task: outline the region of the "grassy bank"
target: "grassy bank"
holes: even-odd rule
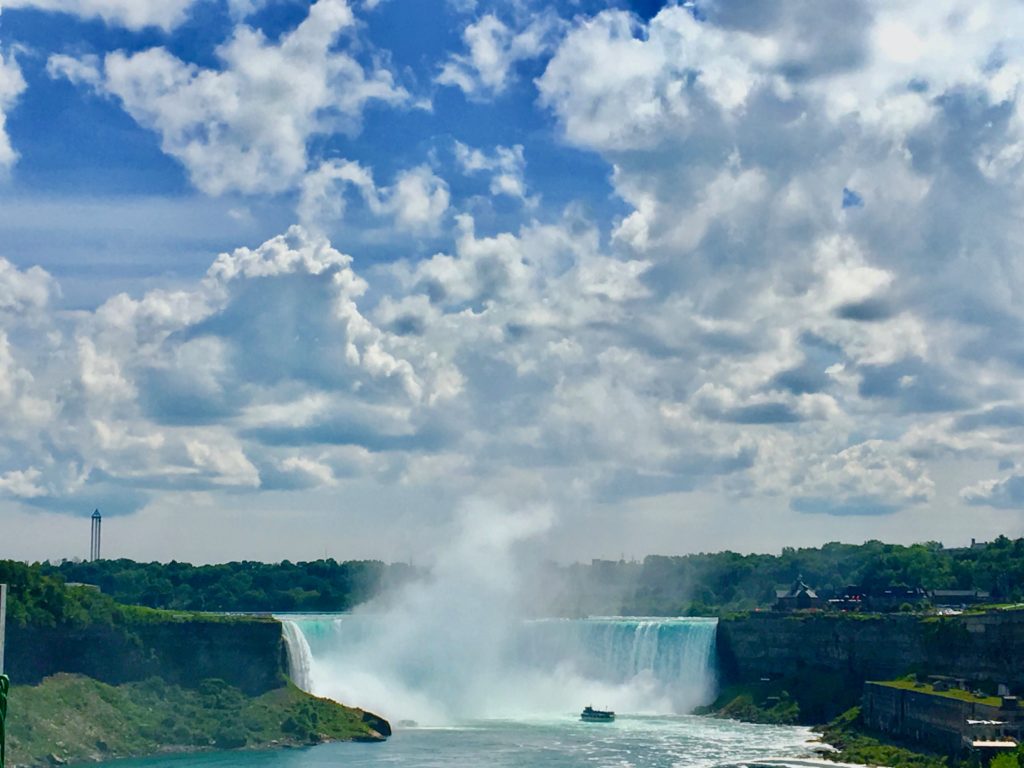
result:
[[[995,696],[977,695],[969,691],[957,688],[949,688],[944,690],[936,689],[933,685],[912,679],[892,681],[877,681],[879,685],[949,698],[967,702],[981,704],[998,708],[1001,704],[1001,697]]]
[[[306,694],[290,684],[252,698],[218,680],[205,680],[195,689],[176,687],[156,678],[114,687],[80,675],[58,674],[35,686],[14,686],[9,699],[8,732],[8,765],[13,766],[50,766],[148,755],[164,752],[308,745],[333,740],[380,740],[390,732],[386,723],[370,714]]]

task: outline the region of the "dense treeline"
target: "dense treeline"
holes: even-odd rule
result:
[[[538,613],[563,614],[701,615],[771,606],[777,588],[788,586],[800,577],[823,593],[856,584],[873,590],[902,585],[927,589],[980,589],[991,593],[994,602],[1024,601],[1024,540],[1000,537],[984,546],[949,549],[935,542],[903,546],[871,541],[861,545],[830,543],[818,548],[784,548],[780,555],[723,553],[647,557],[641,562],[603,561],[567,566],[552,565],[533,577],[533,609]],[[0,560],[0,580],[12,584],[9,616],[13,621],[36,623],[117,621],[115,600],[124,604],[179,610],[226,611],[340,611],[349,609],[388,588],[420,575],[411,566],[370,561],[337,562],[330,559],[295,563],[238,562],[198,566],[174,562],[166,564],[115,560],[32,565]],[[78,582],[98,586],[103,594],[87,589],[65,590],[62,582]]]
[[[359,561],[337,562],[333,559],[294,563],[287,561],[272,564],[249,561],[197,566],[179,562],[161,563],[139,563],[131,560],[120,559],[89,562],[68,562],[43,566],[43,571],[68,581],[95,585],[119,602],[156,608],[205,611],[343,611],[369,599],[385,587],[402,582],[413,573],[412,567],[404,564],[387,565],[378,561]]]
[[[843,589],[846,585],[858,585],[874,590],[900,585],[929,589],[978,589],[990,592],[994,601],[1007,602],[1024,600],[1024,539],[1011,540],[1002,536],[984,546],[947,549],[935,542],[904,546],[871,541],[861,545],[830,543],[818,548],[784,548],[780,555],[743,555],[731,552],[677,556],[649,556],[642,562],[595,561],[589,565],[569,566],[557,610],[574,613],[619,613],[641,615],[706,615],[718,612],[771,606],[775,601],[775,589],[791,585],[801,575],[807,584],[824,592]]]
[[[94,589],[82,588],[68,590],[61,576],[45,573],[45,566],[39,564],[29,565],[16,561],[0,560],[0,583],[8,584],[7,622],[19,626],[33,625],[45,627],[64,626],[81,627],[94,624],[109,626],[124,623],[133,618],[138,618],[139,609],[123,605]]]

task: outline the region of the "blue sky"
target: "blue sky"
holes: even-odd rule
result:
[[[510,510],[554,509],[539,546],[558,559],[719,549],[763,550],[835,539],[961,540],[1021,532],[1024,330],[1020,304],[1024,141],[1024,14],[1015,2],[760,2],[703,0],[694,3],[482,0],[2,0],[0,49],[0,463],[0,557],[80,556],[89,512],[104,508],[111,555],[202,560],[323,556],[408,558],[444,540],[456,510],[482,499]]]

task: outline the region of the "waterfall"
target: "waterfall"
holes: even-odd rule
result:
[[[402,620],[402,616],[361,614],[282,617],[292,677],[296,684],[313,693],[371,709],[392,718],[411,718],[423,723],[443,723],[473,718],[563,716],[589,704],[635,713],[684,713],[714,697],[715,680],[715,651],[716,619],[607,618],[512,621],[499,632],[488,626],[451,626],[439,634]]]
[[[717,621],[713,619],[660,619],[601,618],[581,620],[544,620],[527,622],[520,642],[527,664],[541,667],[548,659],[569,659],[586,677],[622,683],[641,676],[649,676],[665,686],[698,685],[709,691],[714,685],[714,655]]]
[[[313,684],[311,669],[312,665],[312,652],[304,633],[294,621],[287,619],[282,619],[283,635],[288,659],[289,675],[293,683],[299,688],[308,692],[312,692]]]

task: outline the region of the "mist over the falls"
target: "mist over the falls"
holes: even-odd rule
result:
[[[555,592],[538,579],[537,543],[552,524],[551,512],[543,508],[511,513],[489,504],[477,503],[463,508],[449,546],[437,555],[427,577],[406,584],[347,615],[290,617],[286,632],[294,679],[316,694],[375,711],[395,721],[407,719],[423,724],[444,724],[479,718],[562,716],[588,705],[612,707],[621,712],[682,713],[707,699],[713,687],[714,622],[710,620],[544,619]]]

